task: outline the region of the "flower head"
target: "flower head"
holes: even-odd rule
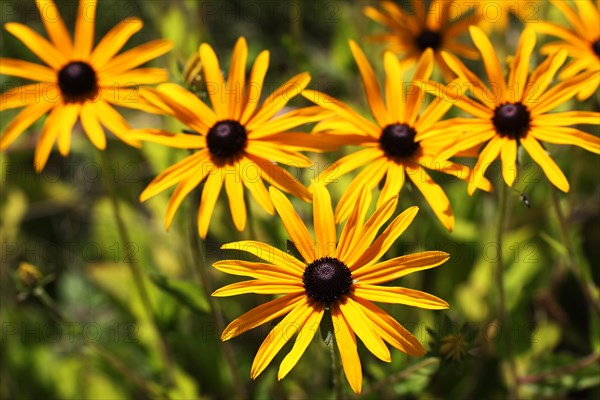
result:
[[[50,42],[25,25],[12,22],[4,24],[4,28],[16,37],[48,66],[15,59],[0,58],[0,73],[32,80],[38,82],[10,90],[2,94],[0,111],[13,108],[25,107],[8,125],[1,139],[0,147],[3,151],[37,120],[48,113],[34,156],[34,166],[38,172],[44,168],[56,140],[61,154],[65,156],[70,152],[72,130],[78,118],[91,142],[100,149],[107,147],[103,126],[115,134],[119,139],[133,146],[139,146],[138,142],[128,136],[129,126],[123,117],[111,105],[150,110],[155,108],[139,101],[131,101],[137,90],[132,87],[143,84],[154,84],[167,80],[167,73],[164,69],[136,67],[169,51],[173,44],[166,40],[155,40],[117,55],[130,37],[142,28],[142,21],[136,18],[129,18],[121,22],[105,35],[97,46],[93,48],[96,5],[96,0],[80,0],[73,42],[52,0],[35,0],[50,40]],[[49,12],[58,17],[48,19]]]
[[[374,72],[362,51],[353,41],[349,43],[361,74],[369,106],[376,122],[369,121],[339,101],[321,92],[306,90],[303,95],[320,106],[336,113],[337,117],[325,120],[318,124],[314,130],[322,135],[334,138],[350,133],[354,135],[352,142],[363,148],[340,159],[323,171],[317,179],[327,184],[355,169],[365,166],[343,194],[336,209],[336,222],[346,220],[360,195],[360,187],[365,186],[372,190],[384,179],[384,183],[377,203],[378,207],[400,192],[407,177],[423,195],[440,221],[448,230],[452,230],[454,222],[449,200],[440,186],[431,178],[426,169],[441,171],[468,181],[470,177],[470,170],[465,166],[448,161],[433,163],[434,157],[444,148],[452,143],[452,138],[441,140],[417,140],[418,136],[433,129],[452,104],[440,101],[431,104],[421,113],[425,93],[419,87],[401,80],[405,71],[402,65],[390,51],[385,53],[384,62],[386,74],[385,91],[385,104]],[[433,65],[433,51],[428,48],[418,60],[413,80],[429,79]],[[481,188],[490,190],[489,182],[482,181]],[[461,155],[475,155],[467,151]],[[343,139],[343,143],[349,143],[349,139]]]
[[[259,349],[252,366],[251,377],[256,379],[296,331],[298,335],[292,349],[280,366],[278,378],[282,379],[295,365],[311,341],[327,309],[330,313],[346,377],[356,394],[361,390],[362,374],[357,349],[356,334],[371,352],[383,361],[389,362],[392,358],[385,342],[406,353],[417,357],[426,353],[419,341],[388,314],[372,302],[378,302],[409,305],[427,309],[443,309],[448,307],[446,302],[432,295],[411,289],[378,285],[414,272],[435,267],[445,262],[449,257],[445,252],[433,251],[405,255],[382,262],[378,262],[415,217],[418,207],[412,207],[397,216],[378,237],[378,232],[394,213],[398,200],[394,197],[378,207],[371,217],[364,221],[371,202],[369,189],[361,190],[360,199],[338,238],[329,194],[323,185],[316,184],[313,191],[313,205],[315,241],[285,195],[273,187],[270,191],[272,200],[288,234],[301,255],[299,259],[264,243],[249,241],[226,244],[222,248],[250,253],[267,262],[256,262],[237,260],[225,260],[215,263],[213,267],[227,273],[255,278],[226,286],[214,292],[212,296],[230,296],[247,293],[278,294],[284,295],[244,314],[229,324],[222,334],[222,340],[228,340],[248,330],[285,315],[264,341]]]
[[[538,21],[529,25],[536,31],[557,37],[561,39],[544,45],[540,49],[542,54],[552,54],[564,49],[573,60],[559,74],[560,79],[570,78],[583,71],[596,72],[578,94],[579,100],[585,100],[597,91],[600,81],[600,27],[598,23],[600,19],[600,1],[596,0],[596,4],[589,0],[579,0],[575,2],[576,10],[565,1],[550,1],[565,16],[571,28],[545,21]]]
[[[440,51],[444,50],[452,52],[468,58],[477,58],[477,53],[472,49],[460,43],[457,39],[461,34],[466,33],[468,26],[476,22],[466,14],[470,7],[463,5],[460,1],[448,0],[431,2],[430,6],[427,10],[424,2],[412,1],[412,9],[408,10],[397,5],[390,1],[381,1],[382,11],[370,6],[364,7],[364,13],[371,19],[384,25],[392,31],[387,33],[372,35],[366,39],[371,41],[386,43],[389,50],[395,53],[400,53],[407,64],[414,64],[427,48],[433,50],[436,62],[442,69],[447,79],[451,79],[451,74],[440,55]]]
[[[449,66],[459,77],[455,86],[445,86],[432,82],[425,83],[426,90],[445,99],[472,116],[472,118],[453,118],[440,123],[436,128],[417,136],[418,139],[445,140],[450,137],[457,139],[438,154],[438,158],[443,160],[473,146],[483,146],[473,173],[474,178],[469,184],[469,193],[473,193],[479,183],[483,180],[486,169],[499,155],[502,161],[502,175],[507,185],[511,187],[517,176],[517,151],[520,144],[535,162],[539,164],[550,181],[557,187],[565,192],[569,190],[569,183],[560,169],[538,141],[559,144],[573,144],[595,153],[600,153],[600,138],[568,126],[578,124],[600,124],[600,113],[577,111],[549,113],[553,109],[572,98],[588,81],[594,73],[584,73],[550,86],[557,71],[565,62],[567,54],[564,50],[553,54],[537,66],[533,72],[529,73],[530,58],[536,42],[535,33],[528,27],[522,34],[513,63],[508,68],[508,81],[504,77],[504,71],[498,59],[491,42],[481,29],[473,26],[471,30],[472,39],[481,53],[490,85],[486,85],[458,59],[449,53],[441,53]],[[467,86],[475,98],[467,97],[461,90]]]
[[[297,179],[277,164],[308,167],[313,164],[300,150],[320,151],[340,147],[336,141],[298,132],[285,132],[303,124],[320,120],[329,114],[318,107],[300,108],[277,116],[287,103],[308,85],[311,77],[306,73],[297,74],[276,90],[258,107],[269,62],[269,51],[261,52],[255,62],[248,80],[246,80],[247,45],[244,38],[240,38],[235,45],[227,82],[223,77],[216,55],[210,45],[203,43],[198,50],[212,109],[199,98],[179,85],[168,83],[160,85],[155,89],[144,89],[143,96],[150,104],[175,117],[188,127],[187,133],[172,133],[155,129],[133,130],[132,137],[141,140],[158,143],[171,147],[197,151],[158,175],[141,194],[140,200],[144,201],[177,184],[167,210],[166,227],[170,225],[177,209],[187,194],[204,181],[198,217],[199,235],[205,239],[216,201],[223,186],[229,199],[230,209],[236,229],[242,231],[246,223],[246,208],[244,198],[244,186],[265,211],[273,215],[274,209],[263,180],[304,200],[310,200],[310,193]]]

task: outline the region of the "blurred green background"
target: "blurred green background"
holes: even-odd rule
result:
[[[207,310],[208,304],[197,284],[188,243],[189,218],[196,218],[196,205],[191,210],[189,198],[182,206],[169,233],[164,230],[164,216],[169,197],[166,192],[141,205],[137,196],[155,175],[187,153],[145,143],[141,152],[112,138],[106,148],[112,171],[103,172],[95,150],[77,125],[70,156],[64,159],[55,151],[42,174],[33,173],[33,150],[42,125],[39,121],[1,156],[1,274],[0,399],[230,398],[236,396],[218,337],[224,326],[216,326]],[[550,152],[571,183],[571,192],[558,195],[576,251],[576,260],[569,257],[551,201],[551,188],[540,168],[527,157],[509,197],[507,231],[503,240],[507,295],[511,332],[496,331],[493,277],[497,195],[479,192],[469,198],[464,182],[435,173],[450,198],[456,218],[455,232],[446,233],[418,191],[406,185],[401,192],[398,212],[416,204],[422,208],[413,224],[387,254],[388,258],[423,250],[446,250],[452,258],[441,267],[409,276],[389,284],[424,290],[450,302],[449,311],[426,311],[403,306],[382,306],[426,344],[431,360],[415,359],[393,349],[391,364],[381,363],[360,344],[365,398],[500,398],[506,396],[507,363],[503,335],[512,335],[520,375],[534,377],[521,385],[522,398],[600,398],[600,368],[596,362],[571,372],[539,377],[544,371],[554,371],[600,351],[600,324],[568,266],[575,260],[587,281],[599,285],[600,233],[599,157],[572,146],[549,146]],[[360,78],[346,42],[383,29],[361,14],[366,1],[99,1],[96,41],[121,19],[136,15],[144,21],[144,28],[127,43],[125,49],[161,37],[173,39],[177,48],[153,64],[168,67],[173,81],[182,83],[181,68],[202,41],[213,45],[223,68],[228,68],[233,45],[240,34],[248,39],[250,62],[263,48],[272,52],[266,84],[273,89],[298,72],[307,71],[314,77],[309,87],[329,93],[368,115]],[[255,382],[249,378],[252,359],[269,329],[263,326],[231,340],[239,372],[250,398],[334,398],[329,351],[318,335],[291,373],[281,383],[276,379],[278,365],[291,346],[287,345]],[[222,256],[220,244],[245,239],[263,240],[285,250],[287,237],[280,221],[249,202],[252,221],[243,233],[235,231],[224,195],[216,206],[203,259],[211,274],[213,289],[237,280],[209,267]],[[171,381],[165,381],[156,333],[142,309],[126,265],[132,259],[146,269],[154,307],[172,359]],[[19,21],[43,32],[34,2],[29,2],[2,2],[2,21]],[[133,243],[122,248],[103,179],[114,183]],[[218,300],[227,323],[270,297],[246,295]],[[121,110],[133,127],[181,129],[176,122],[135,111]],[[509,31],[493,35],[501,59],[513,52],[523,23],[513,18]],[[4,29],[1,34],[2,56],[37,61],[34,56]],[[351,148],[330,155],[309,154],[316,162],[315,168],[296,172],[304,183]],[[34,289],[16,273],[21,262],[33,264],[43,276]],[[382,79],[382,46],[361,44]],[[73,27],[76,1],[57,2],[69,27]],[[329,187],[335,203],[353,175]],[[293,199],[296,209],[310,222],[311,205]],[[562,16],[542,5],[539,17],[562,22]],[[572,103],[578,109],[599,110],[597,95],[584,104]],[[1,75],[2,91],[22,81]],[[3,130],[17,111],[2,112],[1,125]],[[499,182],[500,166],[488,170],[491,181]],[[454,359],[447,345],[467,352]],[[519,199],[525,190],[531,209]],[[302,99],[295,99],[290,105],[308,104]],[[409,375],[401,372],[420,362]]]

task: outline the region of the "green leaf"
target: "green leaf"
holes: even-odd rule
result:
[[[167,277],[160,274],[149,274],[150,278],[155,286],[182,304],[199,313],[208,313],[210,310],[210,306],[208,301],[202,290],[195,284]]]

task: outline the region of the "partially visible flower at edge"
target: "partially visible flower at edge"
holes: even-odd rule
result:
[[[466,149],[470,149],[474,146],[483,147],[473,171],[474,179],[469,183],[468,192],[472,195],[478,183],[483,180],[485,171],[499,155],[502,161],[502,175],[506,184],[511,187],[517,177],[517,147],[522,146],[536,163],[540,165],[550,182],[565,193],[569,190],[569,184],[564,174],[538,141],[556,144],[571,144],[600,155],[600,138],[569,126],[579,124],[600,125],[600,113],[583,111],[548,112],[574,97],[588,82],[595,72],[584,73],[558,83],[549,88],[557,71],[565,62],[567,54],[564,50],[547,57],[533,72],[529,73],[530,58],[536,43],[534,31],[527,27],[521,36],[513,63],[508,68],[508,81],[504,77],[504,72],[491,42],[480,28],[473,25],[470,29],[473,41],[481,53],[488,78],[491,85],[487,86],[457,58],[443,51],[442,55],[448,64],[459,77],[457,86],[461,88],[467,84],[475,98],[468,97],[455,87],[445,86],[435,82],[427,82],[422,85],[427,91],[448,101],[471,116],[471,118],[452,118],[442,122],[434,129],[417,136],[417,140],[442,140],[459,137],[453,143],[437,155],[437,159],[444,160]]]
[[[549,55],[564,49],[573,60],[559,74],[559,79],[566,79],[571,78],[583,71],[596,72],[581,89],[577,96],[579,100],[585,100],[597,91],[600,81],[600,0],[596,1],[595,8],[593,2],[588,0],[579,0],[574,2],[578,10],[575,10],[564,1],[550,1],[565,17],[571,26],[571,29],[552,22],[544,21],[528,24],[531,28],[538,32],[558,37],[560,40],[543,45],[539,51],[543,54]]]
[[[364,188],[356,205],[338,240],[329,193],[323,185],[318,184],[313,187],[313,207],[315,242],[311,237],[306,226],[283,193],[272,187],[270,193],[274,204],[292,241],[302,256],[303,261],[265,243],[253,241],[245,241],[226,244],[222,248],[250,253],[269,263],[238,260],[225,260],[215,263],[214,267],[223,272],[255,278],[226,286],[214,292],[213,296],[231,296],[249,293],[285,295],[268,302],[244,314],[229,324],[221,335],[222,340],[227,340],[281,316],[286,315],[272,330],[259,348],[251,369],[251,378],[256,378],[290,339],[297,333],[292,349],[280,364],[278,379],[283,379],[298,361],[312,340],[324,315],[331,316],[337,345],[347,380],[355,393],[361,392],[362,378],[361,365],[357,350],[356,334],[370,352],[386,363],[392,359],[385,342],[409,355],[418,356],[425,354],[425,350],[416,338],[387,313],[372,302],[402,304],[428,309],[448,309],[446,302],[430,294],[412,289],[378,285],[414,272],[438,266],[448,260],[448,254],[437,250],[405,255],[381,262],[377,262],[387,251],[410,224],[416,215],[419,207],[411,207],[396,217],[378,237],[377,232],[392,216],[399,200],[395,196],[384,203],[365,221],[366,214],[371,202],[370,190]]]
[[[44,62],[47,66],[10,58],[0,58],[0,74],[39,81],[4,92],[0,102],[0,111],[14,108],[25,107],[8,125],[0,141],[0,149],[4,150],[37,120],[49,112],[35,150],[34,165],[37,172],[43,170],[56,140],[60,154],[66,157],[70,150],[72,129],[79,118],[84,131],[96,148],[103,150],[107,146],[103,126],[110,130],[121,140],[130,145],[139,147],[139,143],[128,136],[130,125],[110,104],[149,111],[157,110],[142,101],[132,101],[132,95],[136,95],[135,85],[154,84],[166,81],[168,77],[166,69],[137,67],[169,51],[172,47],[172,42],[167,40],[155,40],[116,55],[130,37],[141,29],[143,24],[138,18],[128,18],[110,30],[93,49],[96,5],[96,0],[80,0],[73,42],[53,0],[35,0],[51,43],[24,24],[10,22],[3,26]],[[47,18],[49,8],[55,8],[57,17],[52,19]]]

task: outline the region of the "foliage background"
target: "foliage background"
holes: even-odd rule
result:
[[[7,399],[85,398],[98,399],[168,397],[175,398],[228,398],[235,394],[218,339],[223,327],[215,325],[207,311],[207,303],[196,284],[188,242],[189,219],[196,216],[186,200],[169,233],[162,224],[169,196],[162,194],[143,205],[137,196],[155,175],[186,153],[145,143],[141,152],[110,139],[107,152],[112,172],[102,172],[97,155],[81,131],[74,136],[72,152],[67,159],[53,153],[45,170],[37,176],[32,170],[33,150],[41,126],[39,122],[1,157],[1,309],[0,398]],[[506,354],[502,336],[509,334],[515,344],[520,375],[529,376],[563,367],[600,350],[599,316],[590,309],[569,267],[570,261],[550,198],[551,188],[539,167],[526,158],[509,201],[504,253],[511,332],[496,331],[492,267],[495,260],[496,194],[478,192],[469,198],[464,183],[438,175],[452,203],[457,227],[450,235],[441,226],[419,193],[407,186],[402,190],[398,212],[416,203],[422,208],[414,223],[388,253],[387,258],[421,250],[442,250],[451,254],[451,260],[439,268],[406,277],[394,284],[424,290],[449,301],[450,311],[422,311],[400,305],[385,308],[427,345],[431,361],[407,375],[401,372],[420,361],[392,349],[392,363],[382,363],[360,346],[364,377],[363,389],[367,398],[492,398],[505,396]],[[144,20],[145,28],[128,42],[126,48],[160,37],[174,39],[177,48],[155,64],[168,67],[173,81],[181,82],[181,67],[203,40],[214,46],[224,69],[228,67],[233,44],[240,34],[248,39],[250,61],[264,48],[271,51],[271,63],[266,82],[274,88],[299,71],[309,71],[313,78],[310,88],[324,91],[367,113],[362,85],[346,42],[382,29],[361,14],[366,1],[115,1],[100,1],[96,31],[97,39],[123,18],[134,15]],[[570,194],[558,194],[586,281],[599,285],[600,233],[599,157],[576,147],[558,145],[549,149],[571,183]],[[328,350],[318,336],[286,379],[278,383],[275,373],[288,345],[255,382],[248,377],[252,360],[269,327],[263,326],[232,340],[239,372],[251,398],[332,398],[332,375]],[[224,198],[218,203],[206,243],[205,268],[221,257],[220,244],[252,237],[285,249],[287,237],[279,219],[270,217],[250,201],[251,223],[242,234],[235,231]],[[521,385],[523,398],[557,397],[594,398],[600,397],[600,368],[595,363],[579,370]],[[140,263],[153,278],[151,295],[172,356],[171,385],[165,383],[158,351],[158,337],[145,316],[124,262],[132,259]],[[21,260],[35,265],[44,275],[44,288],[54,305],[70,322],[60,321],[39,295],[21,283],[16,272]],[[33,2],[2,2],[2,21],[24,22],[40,32],[44,31]],[[115,185],[133,243],[121,248],[102,174]],[[228,322],[268,298],[264,295],[218,299]],[[444,357],[438,338],[462,333],[469,353],[458,361]],[[494,34],[501,58],[513,52],[523,23],[513,19],[509,31]],[[124,111],[132,126],[181,129],[175,122],[139,112]],[[37,61],[15,38],[1,31],[2,56]],[[314,155],[315,169],[297,172],[305,183],[341,154]],[[361,44],[382,78],[382,46]],[[68,26],[73,27],[76,1],[57,2]],[[562,16],[542,5],[534,17],[562,21]],[[214,288],[235,280],[211,269]],[[339,198],[351,176],[330,187],[334,201]],[[295,207],[309,220],[311,206],[294,200]],[[599,110],[598,94],[579,108]],[[18,81],[1,75],[2,92]],[[489,179],[499,182],[500,167],[489,169]],[[0,115],[3,129],[15,113],[8,111]],[[520,191],[526,191],[532,208],[520,201]]]

